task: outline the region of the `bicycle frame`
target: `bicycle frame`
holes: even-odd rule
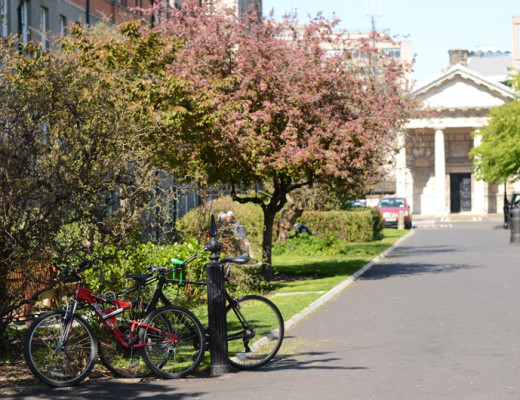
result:
[[[134,302],[125,302],[113,298],[114,307],[104,311],[99,305],[99,303],[108,303],[108,300],[102,295],[97,294],[93,290],[82,287],[81,282],[77,282],[76,288],[74,296],[74,300],[71,312],[71,318],[68,324],[63,341],[67,340],[73,321],[73,316],[77,308],[77,304],[81,301],[87,302],[105,325],[112,333],[120,344],[125,348],[133,347],[138,348],[147,347],[148,343],[141,343],[133,344],[134,335],[137,327],[145,328],[157,332],[161,332],[161,330],[139,321],[132,320],[129,340],[127,341],[124,336],[115,324],[115,317],[126,310],[134,306]],[[179,338],[171,333],[167,332],[162,332],[162,336],[168,336],[172,338],[164,343],[171,343],[175,344],[181,341]]]
[[[163,275],[160,275],[159,282],[157,292],[155,297],[151,304],[156,304],[159,297],[163,302],[167,302],[168,305],[172,303],[167,299],[162,291],[162,287],[167,283],[174,283],[180,285],[188,284],[192,284],[204,286],[207,286],[207,283],[198,281],[191,281],[180,279],[171,279],[167,278]],[[229,294],[226,288],[224,288],[224,294],[226,298],[227,303],[231,308],[238,319],[242,325],[244,329],[251,327],[242,314],[237,306],[238,303],[236,299]],[[243,333],[237,333],[234,335],[228,336],[228,340],[233,340],[240,339],[251,338],[247,332]],[[153,303],[154,299],[156,303]],[[227,275],[226,278],[227,281]]]

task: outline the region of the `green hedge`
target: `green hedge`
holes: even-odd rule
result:
[[[329,211],[325,212],[317,211],[305,211],[299,221],[307,226],[312,231],[323,237],[333,236],[347,242],[368,242],[374,240],[379,236],[383,228],[383,223],[381,215],[377,209],[365,209],[358,211]]]
[[[309,227],[311,231],[316,232],[323,237],[332,236],[348,242],[368,242],[374,240],[380,235],[383,228],[382,216],[376,208],[364,208],[359,210],[351,211],[305,211],[299,221]],[[198,237],[201,242],[207,240],[206,232],[211,213],[216,216],[221,212],[231,210],[239,221],[243,224],[250,241],[257,252],[261,249],[263,226],[263,214],[260,207],[251,203],[245,204],[234,202],[228,197],[224,197],[212,201],[190,212],[179,220],[177,228],[180,234],[180,239],[192,237]],[[275,232],[273,237],[277,238]]]

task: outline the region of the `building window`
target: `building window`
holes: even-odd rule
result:
[[[399,59],[401,56],[401,52],[400,48],[387,48],[389,49],[384,49],[384,50],[390,58],[394,58]]]
[[[20,28],[21,32],[22,42],[24,45],[28,43],[29,39],[29,15],[30,5],[28,0],[24,0],[22,3],[20,10],[20,21],[21,23]]]
[[[61,37],[64,37],[66,34],[66,30],[67,24],[66,17],[62,15],[60,15],[59,18],[59,33]]]
[[[41,7],[40,12],[40,40],[42,49],[45,50],[48,48],[48,42],[47,38],[49,26],[48,22],[49,16],[48,9],[44,7]]]
[[[5,37],[8,35],[7,14],[7,0],[0,0],[0,36]]]

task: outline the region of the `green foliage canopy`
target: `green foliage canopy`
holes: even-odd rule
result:
[[[473,161],[474,167],[478,178],[493,183],[510,180],[517,181],[520,177],[520,100],[518,97],[513,101],[491,110],[488,125],[484,127],[481,131],[474,132],[474,137],[480,136],[481,140],[480,144],[472,149],[469,154]],[[513,87],[517,92],[520,88],[520,75],[517,74],[513,80]]]
[[[482,136],[482,143],[471,150],[470,155],[473,159],[477,175],[479,178],[489,182],[495,183],[509,179],[516,180],[520,179],[520,102],[517,100],[491,110],[489,124],[485,128],[474,134]]]
[[[76,251],[92,254],[97,249],[113,247],[114,252],[140,240],[143,229],[143,214],[148,208],[159,179],[153,168],[153,154],[144,139],[164,124],[183,123],[175,112],[182,88],[174,77],[154,81],[154,77],[161,74],[160,60],[171,62],[168,58],[175,52],[175,42],[170,40],[167,48],[156,36],[139,34],[134,23],[122,26],[118,32],[86,33],[78,25],[55,52],[44,52],[35,45],[29,45],[20,52],[14,39],[2,40],[0,47],[0,175],[0,318],[16,314],[21,305],[33,303],[41,291],[52,285],[55,271],[51,264],[65,264]],[[151,112],[151,102],[159,112],[163,106],[169,109],[169,118],[164,122]],[[0,319],[0,337],[5,327]],[[99,256],[111,256],[100,252]]]

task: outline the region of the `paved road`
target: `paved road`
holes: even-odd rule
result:
[[[454,222],[447,228],[420,229],[382,262],[376,265],[351,286],[288,331],[282,358],[261,371],[232,373],[223,377],[129,384],[84,384],[72,389],[34,391],[21,397],[29,399],[223,399],[382,399],[386,400],[425,399],[462,399],[480,400],[520,398],[520,246],[509,245],[509,232],[500,229],[500,221],[475,222]]]

